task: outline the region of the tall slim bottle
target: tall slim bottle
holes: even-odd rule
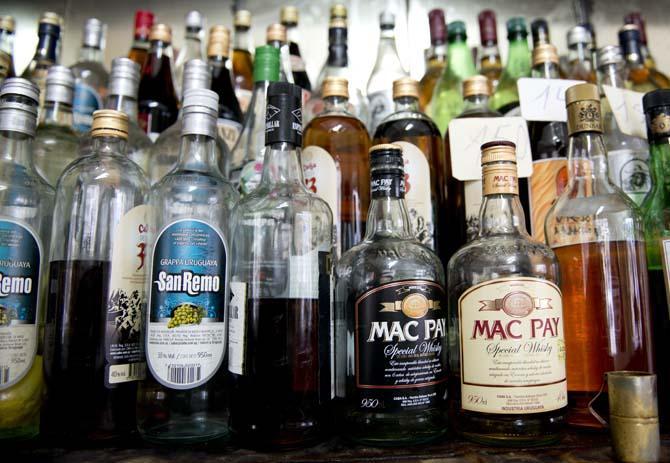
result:
[[[380,35],[376,61],[367,84],[367,95],[369,103],[370,121],[368,127],[370,133],[374,134],[377,127],[385,117],[393,112],[393,81],[408,75],[403,67],[396,47],[395,30],[395,15],[387,10],[380,14],[379,20],[380,24]]]
[[[45,336],[45,375],[47,386],[46,401],[42,411],[43,429],[46,436],[67,441],[86,441],[128,437],[136,428],[135,404],[138,380],[144,378],[146,366],[141,341],[142,321],[146,307],[146,284],[148,229],[148,205],[149,183],[140,168],[125,155],[128,116],[113,110],[99,110],[94,115],[92,128],[93,150],[70,165],[58,182],[51,241],[49,294]]]
[[[487,77],[493,90],[497,88],[503,69],[500,53],[498,45],[496,16],[494,11],[490,10],[483,10],[478,17],[480,34],[481,46],[479,61],[479,73]]]
[[[646,30],[646,22],[639,11],[628,12],[624,17],[624,23],[637,25],[640,32],[640,51],[646,67],[651,69],[656,67],[655,61],[649,49],[648,44]]]
[[[266,44],[274,47],[279,51],[280,61],[280,81],[294,83],[293,73],[291,66],[290,54],[287,39],[286,28],[281,24],[276,23],[268,26],[266,30]]]
[[[591,83],[596,83],[596,75],[591,58],[591,50],[593,42],[593,38],[590,30],[581,24],[568,30],[567,41],[569,50],[568,59],[568,65],[565,74],[568,79],[581,80]]]
[[[334,21],[343,24],[346,30],[347,25],[348,11],[346,5],[339,3],[331,4],[329,11],[329,44],[331,44],[330,34],[330,30]],[[329,57],[323,65],[318,75],[316,85],[316,89],[321,89],[323,83],[326,77],[325,71],[328,64]]]
[[[38,435],[40,426],[40,409],[44,392],[42,335],[45,315],[48,252],[54,197],[54,190],[35,170],[32,159],[32,140],[35,134],[39,90],[35,84],[20,78],[7,78],[0,88],[0,198],[0,228],[2,232],[0,242],[0,271],[4,291],[0,316],[0,337],[3,341],[0,348],[0,443],[32,438]]]
[[[500,82],[493,95],[491,101],[492,108],[500,112],[504,115],[518,115],[519,99],[517,84],[518,79],[524,77],[529,77],[531,73],[531,53],[529,49],[527,37],[528,33],[524,18],[516,17],[508,20],[506,25],[507,29],[509,45],[507,62],[500,78]]]
[[[641,217],[635,204],[609,180],[606,147],[603,139],[599,92],[594,84],[580,84],[569,88],[566,93],[569,139],[568,158],[568,185],[547,215],[545,226],[547,242],[556,254],[559,262],[563,300],[569,408],[567,419],[569,424],[589,428],[601,428],[601,423],[589,412],[592,406],[602,414],[607,405],[607,394],[602,392],[603,374],[608,371],[622,370],[653,371],[653,354],[649,292]],[[598,400],[590,403],[599,393]]]
[[[641,35],[638,26],[634,24],[629,24],[621,28],[618,34],[619,42],[625,56],[627,70],[628,72],[628,79],[633,90],[640,92],[649,92],[657,89],[670,88],[670,79],[653,68],[649,68],[645,66],[641,49]]]
[[[216,142],[217,129],[218,95],[209,89],[187,89],[184,93],[182,134],[179,160],[176,167],[152,188],[150,200],[151,212],[150,227],[156,234],[148,249],[150,283],[148,309],[145,315],[146,331],[144,344],[146,351],[148,370],[147,377],[140,385],[138,396],[138,428],[142,437],[150,441],[169,444],[208,441],[228,434],[228,416],[226,381],[227,324],[230,268],[230,217],[238,195],[219,169]]]
[[[304,90],[303,95],[303,101],[308,100],[312,91],[312,87],[306,70],[304,61],[301,55],[298,42],[299,38],[298,28],[299,12],[295,6],[283,6],[280,11],[280,22],[286,28],[287,40],[289,48],[291,67],[294,82]]]
[[[164,24],[153,24],[149,37],[151,45],[149,52],[142,68],[138,95],[139,115],[140,125],[152,141],[156,140],[161,133],[176,121],[178,113],[178,100],[175,92],[171,67],[171,58],[172,54],[170,46],[172,38],[170,27]]]
[[[141,67],[143,66],[149,51],[150,45],[149,37],[151,29],[154,23],[154,15],[151,11],[145,10],[137,10],[135,14],[134,33],[134,40],[128,55],[128,58],[135,62]]]
[[[15,21],[13,17],[8,15],[0,16],[0,85],[5,78],[16,77],[16,72],[14,66],[14,52],[15,30]]]
[[[538,18],[531,22],[531,34],[533,42],[533,49],[541,45],[551,44],[550,33],[548,22],[543,18]]]
[[[346,79],[337,77],[327,77],[323,85],[324,110],[307,124],[303,138],[303,149],[301,153],[302,166],[307,188],[327,202],[333,214],[335,239],[335,254],[336,258],[363,239],[365,231],[365,212],[369,204],[369,173],[367,163],[370,144],[370,137],[364,124],[350,112],[348,102],[348,83]]]
[[[301,88],[285,82],[270,83],[267,93],[268,106],[266,132],[266,150],[261,183],[253,192],[241,199],[235,210],[232,246],[232,268],[228,355],[231,386],[231,431],[242,445],[258,448],[286,448],[307,445],[321,438],[326,428],[325,409],[331,398],[330,337],[332,314],[331,300],[331,262],[333,217],[328,204],[305,187],[300,158],[300,147],[302,143]]]
[[[184,69],[187,62],[194,59],[205,59],[203,39],[203,30],[205,26],[205,20],[202,14],[196,10],[190,10],[185,17],[185,29],[184,42],[177,55],[174,62],[174,68],[175,88],[178,100],[182,98],[182,85]]]
[[[251,98],[254,84],[253,77],[253,71],[254,67],[252,53],[251,34],[250,30],[251,24],[251,13],[247,10],[236,10],[234,18],[234,39],[233,49],[232,68],[234,79],[235,92],[241,107],[242,111],[246,114]]]
[[[59,62],[59,55],[61,36],[61,28],[62,18],[55,13],[50,12],[46,12],[41,15],[38,27],[38,43],[35,54],[31,61],[22,74],[22,77],[34,82],[38,87],[40,91],[40,111],[44,104],[44,99],[46,92],[46,78],[49,67]]]
[[[428,14],[431,44],[428,52],[427,67],[425,72],[419,83],[420,87],[420,91],[419,106],[422,111],[426,111],[432,97],[437,82],[442,74],[447,63],[447,30],[444,13],[443,9],[433,9]]]

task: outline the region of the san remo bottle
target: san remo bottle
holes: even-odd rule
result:
[[[336,390],[342,428],[349,439],[368,445],[399,446],[425,442],[442,436],[447,430],[446,389],[447,372],[446,315],[443,266],[437,255],[417,239],[412,228],[406,203],[402,148],[393,144],[380,144],[370,150],[371,189],[372,201],[370,206],[365,239],[343,255],[337,267],[335,356]]]

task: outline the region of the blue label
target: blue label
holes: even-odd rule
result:
[[[73,110],[74,128],[81,132],[86,132],[90,130],[93,118],[93,112],[102,108],[102,101],[100,96],[94,88],[81,82],[76,82],[73,101]]]

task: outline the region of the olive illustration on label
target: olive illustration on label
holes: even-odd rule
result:
[[[0,306],[0,326],[7,326],[11,323],[12,317],[12,310],[4,306]]]
[[[167,325],[168,329],[175,328],[184,325],[193,325],[200,324],[205,314],[204,308],[188,303],[182,303],[173,310],[172,316]]]

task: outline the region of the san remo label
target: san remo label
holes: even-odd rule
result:
[[[556,285],[543,279],[524,277],[511,277],[487,281],[470,288],[459,297],[461,370],[461,397],[463,409],[476,412],[498,414],[521,414],[546,412],[567,406],[567,390],[564,335],[561,293]]]

